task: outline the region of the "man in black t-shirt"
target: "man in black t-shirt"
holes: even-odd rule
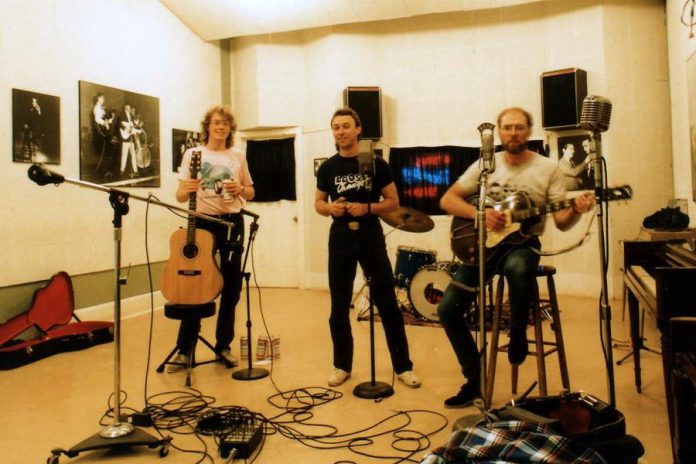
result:
[[[358,139],[361,132],[361,122],[356,112],[348,107],[336,111],[331,120],[331,127],[338,152],[320,166],[317,175],[317,188],[315,196],[315,209],[320,215],[333,217],[329,239],[329,285],[331,296],[331,311],[329,323],[333,346],[333,370],[328,379],[329,386],[338,386],[350,377],[353,363],[353,340],[349,315],[353,287],[358,262],[363,270],[370,286],[371,295],[382,321],[393,366],[399,380],[409,387],[416,388],[422,384],[412,369],[402,315],[397,304],[394,288],[394,278],[386,249],[386,243],[378,215],[389,213],[399,207],[397,192],[388,164],[381,158],[372,156],[373,169],[368,173],[362,173],[358,159],[359,150]]]

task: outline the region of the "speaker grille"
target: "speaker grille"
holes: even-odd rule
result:
[[[356,111],[361,119],[362,127],[362,139],[378,140],[382,138],[381,97],[381,89],[378,87],[347,87],[344,91],[344,105],[349,107]]]
[[[561,70],[545,72],[541,76],[542,118],[542,125],[545,129],[556,130],[579,128],[580,119],[583,99],[587,96],[587,88],[586,71],[576,68],[570,68]]]

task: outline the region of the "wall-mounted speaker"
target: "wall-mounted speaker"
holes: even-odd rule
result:
[[[362,139],[378,140],[382,138],[381,95],[381,89],[378,87],[348,87],[343,91],[344,99],[344,105],[351,108],[357,112],[361,120],[362,126]]]
[[[586,71],[576,68],[569,68],[560,70],[545,72],[541,75],[542,123],[543,128],[550,130],[557,130],[578,128],[580,120],[583,99],[587,96],[587,82]]]

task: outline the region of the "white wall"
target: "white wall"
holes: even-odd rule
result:
[[[672,188],[664,8],[660,0],[616,1],[584,0],[574,2],[552,0],[518,6],[313,29],[297,33],[264,35],[233,40],[232,49],[235,73],[234,97],[242,125],[254,127],[302,125],[305,151],[296,156],[306,172],[311,172],[313,158],[328,156],[334,152],[328,118],[341,103],[341,91],[348,86],[374,85],[381,86],[384,136],[379,147],[453,144],[475,146],[480,142],[476,127],[483,121],[494,121],[501,108],[514,105],[528,108],[536,118],[535,136],[547,139],[556,157],[555,134],[541,130],[540,73],[577,66],[588,71],[588,93],[606,96],[615,103],[611,130],[603,135],[610,185],[631,183],[638,196],[632,203],[611,208],[611,254],[610,292],[621,288],[620,240],[636,237],[643,217],[664,206],[672,195]],[[559,266],[558,289],[565,294],[597,294],[600,283],[596,225],[591,225],[592,239],[579,249],[544,261]],[[306,250],[306,282],[309,287],[326,287],[326,240],[328,220],[315,214],[311,200],[304,204],[305,242],[314,244]],[[436,229],[423,235],[396,231],[388,236],[388,245],[393,258],[399,244],[437,250],[439,260],[451,259],[448,240],[449,217],[435,217]],[[546,250],[561,248],[582,237],[584,222],[567,234],[548,230],[543,241]],[[305,198],[313,198],[313,177],[303,186]]]
[[[0,77],[0,105],[5,115],[0,121],[0,143],[5,149],[0,161],[0,183],[4,191],[0,206],[0,286],[45,279],[60,269],[72,275],[113,268],[113,240],[112,211],[105,193],[72,185],[38,187],[27,178],[28,164],[13,163],[10,151],[12,145],[11,88],[17,88],[60,97],[61,141],[62,164],[48,167],[73,179],[79,179],[78,81],[82,80],[157,97],[160,104],[161,188],[130,189],[135,195],[146,196],[151,191],[163,201],[173,202],[176,179],[172,169],[171,128],[197,129],[206,108],[220,102],[220,61],[218,45],[203,42],[156,0],[93,0],[41,1],[5,0],[0,18],[0,61],[4,65]],[[144,232],[145,204],[130,200],[131,211],[123,220],[123,264],[140,264],[145,262]],[[159,208],[151,206],[150,235],[150,260],[165,260],[168,255],[168,237],[181,221]]]
[[[687,85],[687,61],[696,50],[696,38],[689,38],[689,29],[680,22],[683,2],[675,0],[667,0],[667,19],[669,62],[669,79],[671,95],[671,125],[674,173],[675,197],[688,199],[690,224],[693,228],[696,224],[696,207],[693,196],[695,181],[692,174],[692,169],[696,161],[692,159],[689,132],[690,125],[696,125],[693,114],[689,113],[689,98],[696,99],[696,87]],[[684,20],[689,21],[688,12]]]

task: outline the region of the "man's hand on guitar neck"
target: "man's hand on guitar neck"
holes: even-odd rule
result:
[[[571,208],[575,214],[582,214],[586,213],[590,211],[595,208],[596,202],[595,194],[587,192],[575,198],[574,199],[573,204]]]
[[[592,210],[596,204],[595,194],[587,192],[573,199],[571,207],[553,213],[554,222],[559,230],[564,231],[568,230],[578,222],[581,215]]]
[[[178,202],[184,202],[188,200],[190,194],[198,191],[200,183],[200,180],[196,178],[193,179],[179,180],[179,186],[176,192],[176,197]]]

